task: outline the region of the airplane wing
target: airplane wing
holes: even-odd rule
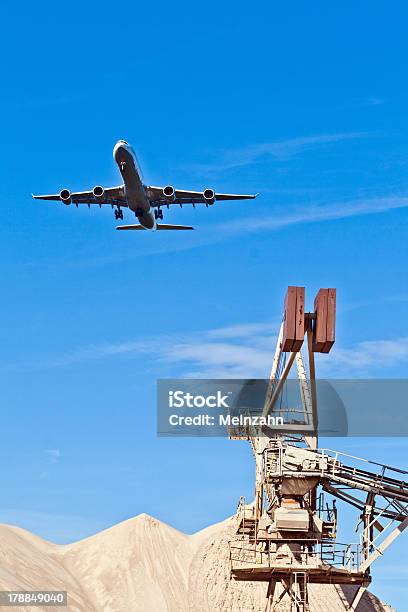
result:
[[[202,203],[207,205],[212,204],[216,201],[253,199],[259,194],[223,194],[214,192],[211,188],[203,191],[194,191],[174,189],[170,186],[166,187],[148,186],[146,191],[152,207],[166,206],[170,204],[193,204],[193,205]],[[165,190],[171,195],[165,195]]]
[[[97,187],[90,191],[74,192],[71,193],[68,189],[63,189],[59,194],[41,195],[33,195],[33,199],[37,199],[53,201],[60,201],[66,204],[74,203],[77,207],[80,204],[95,205],[109,205],[114,206],[118,205],[124,207],[128,206],[123,185],[115,187],[105,188]]]

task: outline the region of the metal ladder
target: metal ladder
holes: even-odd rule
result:
[[[308,589],[308,574],[305,572],[294,572],[291,576],[291,587],[292,597],[291,612],[309,612]]]

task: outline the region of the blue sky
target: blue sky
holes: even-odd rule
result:
[[[155,436],[155,382],[158,377],[197,375],[265,376],[269,370],[287,284],[306,285],[309,307],[318,287],[335,286],[338,291],[337,342],[330,356],[318,360],[320,376],[405,377],[408,362],[407,301],[408,130],[406,64],[406,5],[381,2],[332,4],[295,2],[281,7],[223,2],[141,5],[125,1],[108,9],[95,2],[4,7],[0,58],[4,85],[0,101],[2,145],[0,170],[2,291],[0,330],[3,434],[0,455],[2,470],[1,521],[17,523],[57,542],[71,541],[144,511],[190,533],[233,513],[240,495],[252,495],[253,467],[248,445],[220,440],[168,440]],[[80,209],[31,200],[30,193],[115,185],[120,179],[111,157],[115,140],[125,137],[137,151],[147,183],[261,193],[257,201],[165,212],[166,222],[194,224],[196,230],[187,234],[115,233],[113,211]],[[395,569],[404,545],[402,537],[374,570],[374,590],[400,610],[407,591]],[[403,467],[408,447],[405,440],[359,440],[335,441],[344,450]]]

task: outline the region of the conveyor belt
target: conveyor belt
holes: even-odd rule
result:
[[[274,449],[266,451],[266,484],[270,484],[278,479],[285,478],[296,479],[313,478],[318,479],[320,484],[327,490],[334,494],[334,491],[339,492],[338,496],[351,503],[352,498],[347,499],[347,495],[337,489],[336,486],[358,490],[380,496],[388,501],[392,500],[399,503],[399,509],[406,515],[408,511],[404,508],[404,504],[408,504],[408,483],[406,479],[408,472],[373,462],[362,461],[378,468],[378,472],[372,471],[349,465],[339,460],[337,453],[333,456],[324,451],[315,451],[305,455],[304,449],[299,449],[299,458],[297,462],[296,447],[290,447],[290,455],[285,455],[285,447],[278,452]],[[312,467],[305,466],[305,456]],[[391,512],[392,517],[399,516],[398,512]],[[396,475],[401,475],[404,479],[395,478]]]

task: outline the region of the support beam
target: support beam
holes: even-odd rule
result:
[[[370,555],[370,546],[373,539],[373,508],[375,501],[375,497],[374,493],[370,492],[367,495],[366,503],[365,503],[363,515],[363,523],[364,527],[363,532],[363,557],[365,561]]]
[[[315,435],[306,438],[308,444],[313,450],[317,449],[318,443],[318,418],[317,401],[316,380],[315,361],[313,349],[313,339],[312,320],[310,319],[306,321],[307,327],[307,342],[308,352],[309,374],[311,397],[312,424]]]
[[[408,516],[404,521],[393,530],[376,549],[368,558],[366,558],[360,566],[360,571],[366,571],[375,560],[384,554],[384,552],[390,545],[408,526]]]
[[[351,604],[350,609],[351,612],[355,612],[359,603],[360,602],[362,597],[365,592],[367,587],[363,586],[360,586],[357,591],[353,600]]]
[[[272,610],[276,610],[276,607],[287,593],[290,595],[290,584],[283,580],[281,582],[283,590],[282,591],[275,601],[273,602],[272,606]]]
[[[296,356],[296,353],[292,352],[294,353],[290,353],[289,357],[286,363],[283,371],[278,381],[274,391],[271,398],[267,397],[264,408],[263,412],[263,416],[268,416],[272,410],[281,392],[283,385],[287,378]]]

